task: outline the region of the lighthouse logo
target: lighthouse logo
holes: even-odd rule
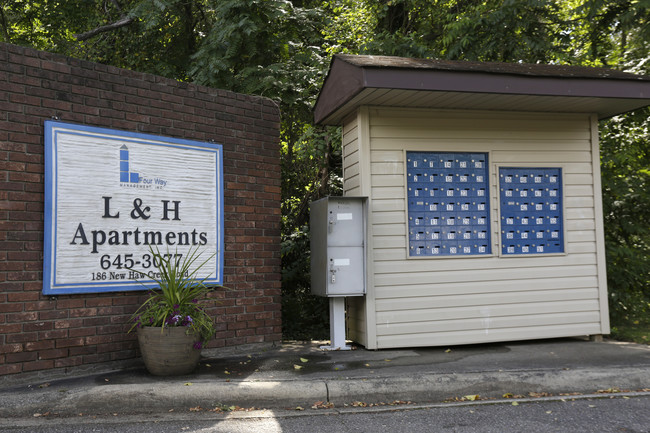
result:
[[[126,145],[122,145],[120,149],[120,182],[125,183],[140,183],[140,178],[139,173],[130,171],[129,154],[129,150]]]
[[[144,189],[162,189],[167,185],[167,181],[158,177],[153,178],[142,175],[139,171],[134,171],[130,159],[130,152],[125,143],[119,148],[120,166],[119,178],[120,180],[120,186],[124,187]]]

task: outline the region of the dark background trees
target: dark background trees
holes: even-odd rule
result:
[[[276,101],[282,110],[281,142],[283,182],[282,229],[283,287],[285,338],[327,338],[327,302],[309,295],[309,202],[315,199],[340,193],[340,129],[314,126],[310,112],[333,53],[374,54],[488,61],[550,63],[608,67],[643,74],[650,74],[650,0],[641,0],[283,0],[0,0],[0,37],[2,41],[229,90],[266,96]],[[601,123],[602,170],[610,305],[615,324],[648,315],[650,294],[650,132],[650,111],[645,109]]]

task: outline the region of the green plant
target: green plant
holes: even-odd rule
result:
[[[186,327],[200,335],[200,340],[194,345],[197,350],[215,334],[213,318],[206,312],[200,302],[213,288],[204,284],[207,276],[202,279],[197,278],[198,272],[214,255],[202,262],[197,262],[202,254],[196,250],[190,249],[186,255],[178,254],[161,254],[158,249],[154,250],[150,247],[157,273],[151,278],[156,282],[158,287],[150,289],[149,296],[132,316],[133,323],[129,331],[145,326],[158,327]],[[192,268],[195,263],[199,264]]]

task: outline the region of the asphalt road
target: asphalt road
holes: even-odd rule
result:
[[[412,406],[369,408],[348,408],[262,411],[252,412],[234,412],[219,414],[212,412],[174,413],[152,416],[118,416],[101,418],[89,417],[57,418],[42,416],[31,419],[16,419],[12,425],[5,423],[0,424],[0,431],[14,433],[20,432],[31,433],[87,432],[152,433],[190,432],[195,433],[259,433],[298,432],[302,433],[363,432],[461,432],[465,433],[514,432],[573,432],[600,432],[633,433],[650,432],[650,395],[616,394],[599,398],[529,399],[520,401],[515,405],[509,400]]]

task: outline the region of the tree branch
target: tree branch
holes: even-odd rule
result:
[[[107,32],[129,25],[134,22],[134,18],[130,17],[124,17],[119,20],[110,24],[98,27],[90,31],[74,35],[78,41],[83,41],[91,38],[101,33]]]
[[[5,14],[3,8],[0,7],[0,24],[2,28],[2,33],[4,37],[4,41],[8,43],[10,43],[11,42],[10,37],[8,30],[8,26]]]

